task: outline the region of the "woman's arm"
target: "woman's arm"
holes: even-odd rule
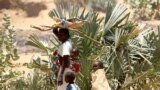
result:
[[[53,32],[57,37],[58,33],[58,27],[54,27],[56,28],[53,28]]]

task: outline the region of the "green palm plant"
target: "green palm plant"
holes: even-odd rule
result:
[[[142,61],[140,62],[144,64],[139,64],[143,66],[144,67],[137,67],[138,65],[135,66],[138,68],[136,72],[138,73],[134,75],[133,79],[129,82],[123,85],[122,89],[120,90],[123,90],[130,87],[137,89],[154,89],[158,90],[160,88],[159,86],[159,82],[156,81],[159,80],[160,76],[159,78],[159,58],[158,58],[159,56],[157,52],[159,52],[156,50],[159,50],[159,34],[160,36],[159,30],[159,26],[157,31],[157,29],[156,29],[152,31],[149,30],[149,32],[147,31],[146,30],[144,35],[143,33],[144,42],[143,40],[143,46],[147,47],[149,48],[144,49],[142,49],[148,51],[145,53],[150,54],[146,56],[152,56],[150,57],[149,57],[147,62],[150,64],[148,65],[146,65],[144,61]],[[150,50],[146,50],[150,48]],[[149,67],[151,68],[148,68]]]
[[[80,63],[82,68],[78,78],[79,87],[80,86],[82,90],[90,90],[91,86],[90,84],[91,78],[90,74],[91,76],[92,63],[95,58],[95,57],[97,54],[98,47],[96,45],[95,46],[93,42],[89,40],[84,38],[84,39],[82,38],[81,40],[80,38],[81,44],[78,45],[79,49],[81,53],[80,54]],[[97,22],[96,23],[96,19],[98,19],[95,13],[95,17],[93,14],[93,18],[94,17],[92,21],[91,21],[92,23],[87,24],[80,29],[84,30],[87,34],[87,35],[91,37],[91,38],[95,38],[95,39],[99,36],[96,36],[96,34],[98,30],[99,26]]]
[[[47,72],[51,70],[54,58],[55,58],[52,53],[54,49],[58,46],[59,42],[58,41],[55,37],[56,36],[49,37],[47,37],[51,39],[47,42],[48,41],[44,41],[39,38],[34,34],[30,36],[29,39],[31,39],[27,41],[26,45],[30,45],[40,49],[45,53],[46,53],[46,56],[48,56],[48,60],[50,61],[43,60],[40,58],[36,56],[32,58],[33,60],[33,62],[29,65],[27,66],[30,68],[34,68],[32,67],[38,68],[42,69],[41,70],[46,72],[47,70]]]
[[[47,64],[42,65],[41,61],[42,62],[41,58],[40,58],[37,56],[34,57],[34,55],[32,59],[33,59],[31,63],[27,64],[27,67],[30,68],[39,68],[43,71],[49,71],[51,67],[48,67],[48,64],[52,64],[51,63],[50,55],[51,57],[50,53],[51,55],[51,51],[49,47],[47,47],[49,46],[45,44],[48,44],[38,38],[36,35],[32,35],[28,38],[31,40],[27,41],[26,45],[30,45],[40,49],[44,51],[47,55],[49,60],[49,62],[47,61],[45,61]],[[26,65],[25,63],[24,66]]]
[[[160,71],[157,69],[159,69],[158,64],[159,66],[159,57],[158,52],[159,54],[160,45],[159,47],[160,41],[159,43],[160,39],[159,40],[160,36],[160,28],[158,25],[158,29],[153,30],[155,31],[150,31],[150,33],[148,33],[144,36],[144,40],[145,42],[144,43],[151,48],[152,48],[155,50],[151,52],[153,54],[153,58],[151,58],[151,62],[152,62],[154,67],[156,71]]]
[[[144,46],[144,44],[139,43],[138,39],[136,38],[141,31],[138,28],[137,30],[136,24],[128,20],[129,15],[130,14],[126,12],[127,8],[126,8],[122,5],[116,5],[114,9],[109,11],[109,14],[108,11],[105,18],[105,22],[102,28],[101,32],[103,43],[107,46],[105,46],[101,49],[105,52],[100,55],[102,61],[103,60],[104,61],[106,68],[107,66],[106,72],[108,72],[107,76],[109,79],[110,85],[115,89],[121,89],[124,83],[125,84],[127,82],[126,80],[130,78],[133,78],[141,72],[148,71],[146,70],[154,69],[150,60],[152,56],[152,54],[150,53],[153,49],[148,46]],[[108,4],[108,8],[112,8],[112,6]],[[145,67],[149,66],[148,67],[148,68]],[[106,50],[103,49],[105,48]]]

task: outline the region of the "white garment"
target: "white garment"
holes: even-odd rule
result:
[[[63,44],[59,46],[58,50],[58,54],[62,57],[65,55],[70,55],[71,53],[72,48],[72,44],[70,40],[65,41],[64,43],[61,43]],[[63,75],[63,84],[62,85],[57,87],[57,90],[66,90],[68,83],[65,82],[65,76],[66,72],[71,71],[73,71],[69,68],[65,68]],[[59,76],[62,69],[61,65],[58,73],[58,77]]]
[[[70,40],[65,41],[64,43],[61,43],[63,44],[59,46],[58,50],[58,54],[63,57],[65,55],[70,55],[71,53],[72,48],[72,44]]]
[[[107,78],[106,78],[104,69],[99,69],[93,73],[92,74],[92,86],[91,90],[111,90],[110,86],[109,86]]]

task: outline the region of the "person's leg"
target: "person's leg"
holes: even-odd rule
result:
[[[73,71],[69,68],[65,68],[65,70],[63,76],[63,84],[59,86],[57,86],[57,90],[66,90],[66,88],[68,84],[68,83],[65,82],[65,76],[66,72],[71,71]],[[61,66],[58,74],[59,75],[60,74],[60,70],[63,68]]]

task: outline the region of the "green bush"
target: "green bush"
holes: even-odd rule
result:
[[[14,35],[13,27],[10,22],[10,17],[9,19],[8,15],[5,14],[3,19],[2,22],[3,22],[0,28],[0,53],[1,51],[0,56],[0,74],[1,78],[0,76],[1,79],[0,80],[1,86],[6,85],[7,82],[11,79],[17,76],[18,75],[20,74],[16,72],[14,72],[12,70],[13,64],[11,62],[12,60],[16,60],[20,57],[17,54],[17,50],[15,45],[13,44],[15,43],[13,39]]]

